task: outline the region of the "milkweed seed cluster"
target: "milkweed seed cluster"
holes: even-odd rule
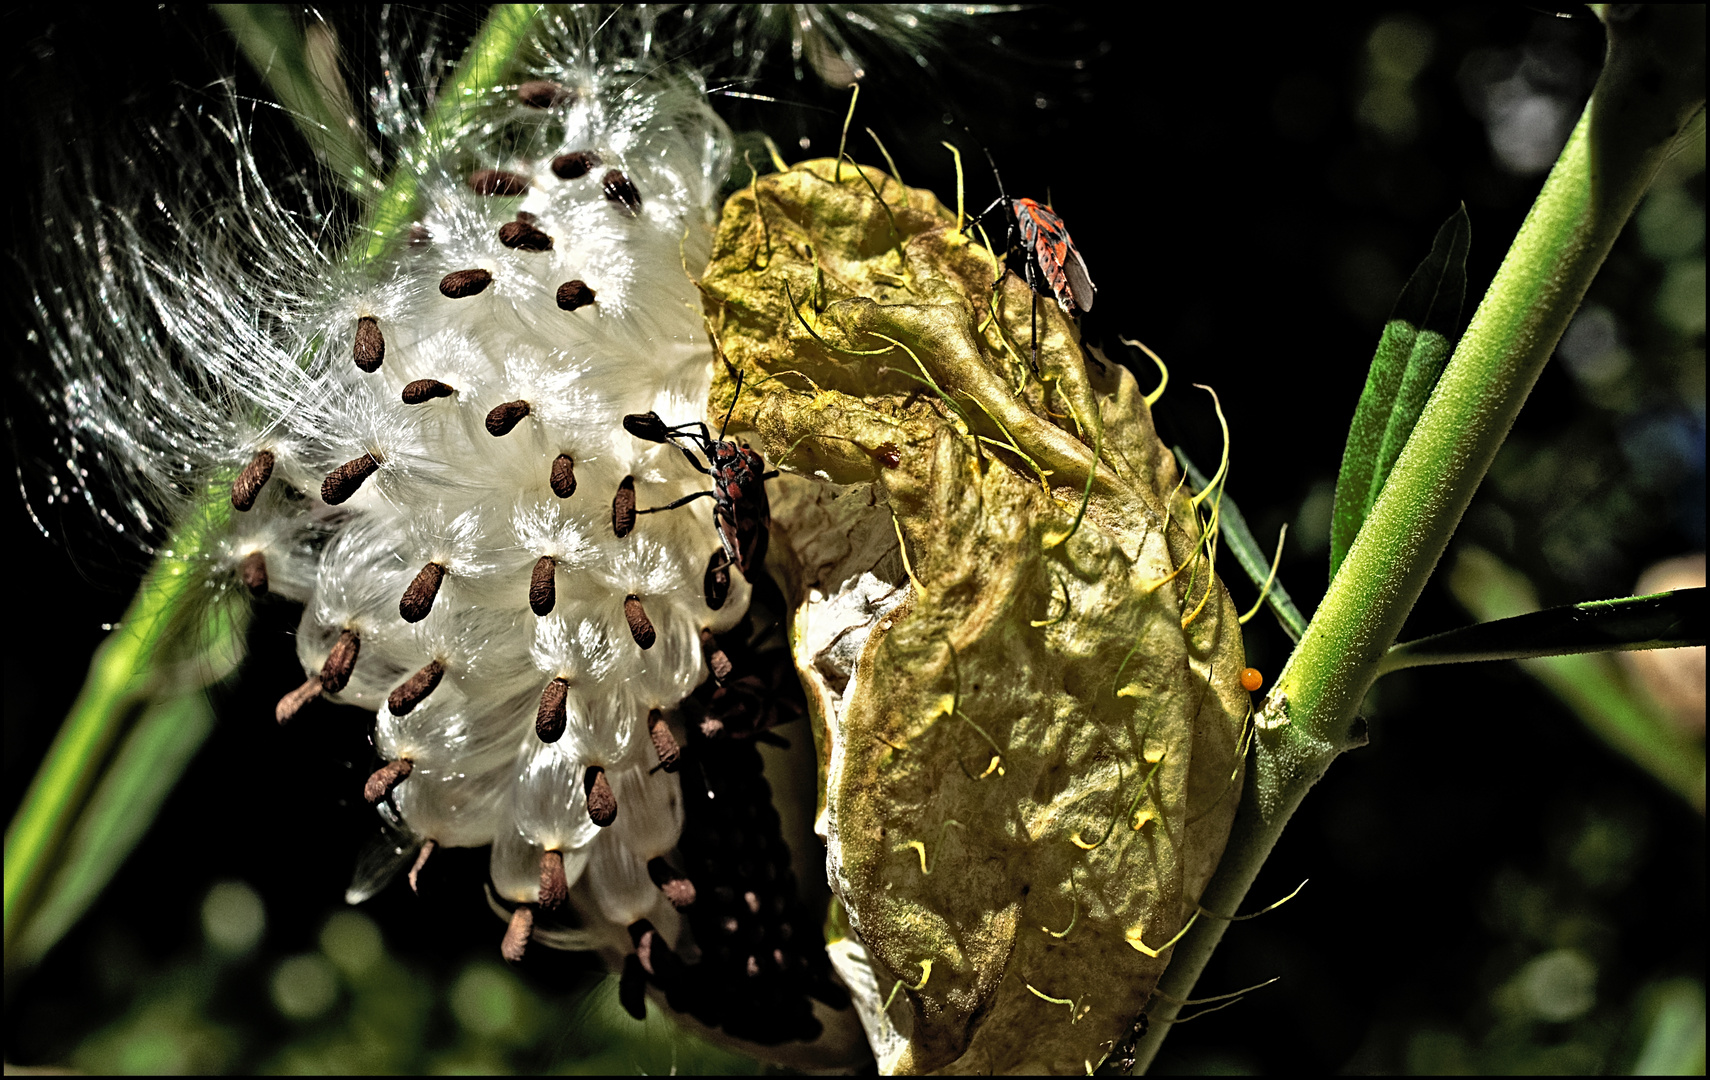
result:
[[[629,955],[624,1002],[635,1011],[645,981],[716,1026],[725,1020],[716,978],[772,979],[794,1003],[778,1024],[735,1022],[745,1036],[773,1042],[818,1032],[801,987],[839,1004],[817,928],[799,911],[786,855],[767,847],[752,804],[766,789],[724,800],[762,840],[753,853],[700,827],[697,863],[719,868],[713,888],[696,889],[677,850],[685,816],[680,741],[761,736],[779,717],[766,676],[733,668],[751,585],[726,563],[707,503],[637,517],[707,486],[679,449],[632,437],[621,418],[651,411],[675,424],[705,418],[713,361],[690,268],[705,265],[731,140],[694,80],[624,54],[624,32],[575,12],[540,20],[529,74],[481,93],[452,139],[426,139],[427,122],[396,86],[376,94],[377,110],[416,181],[419,212],[382,259],[350,259],[321,220],[286,210],[259,172],[241,123],[220,126],[182,154],[180,183],[204,200],[216,186],[231,193],[212,213],[163,212],[147,226],[148,208],[69,203],[49,215],[50,250],[64,270],[36,301],[40,336],[56,370],[45,400],[63,419],[66,469],[52,495],[89,484],[78,462],[90,449],[133,484],[132,511],[203,520],[197,566],[212,595],[274,594],[304,604],[295,645],[307,679],[275,706],[281,724],[323,699],[371,710],[378,764],[363,787],[396,841],[364,862],[348,898],[370,896],[413,859],[411,886],[436,846],[490,846],[492,890],[511,914],[501,949],[517,960],[532,939]],[[727,779],[698,766],[693,800],[703,804],[759,777],[756,755]],[[697,906],[713,945],[695,946],[680,912]],[[88,285],[95,264],[110,280]]]

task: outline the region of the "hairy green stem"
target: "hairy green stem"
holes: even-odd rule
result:
[[[1538,376],[1616,238],[1679,136],[1704,106],[1704,7],[1647,6],[1603,12],[1609,41],[1605,67],[1588,104],[1495,277],[1352,548],[1258,716],[1254,753],[1235,827],[1219,868],[1199,903],[1209,912],[1233,916],[1304,795],[1340,753],[1363,743],[1364,722],[1354,715]],[[1176,947],[1135,1054],[1137,1069],[1148,1067],[1178,1013],[1172,1001],[1186,999],[1229,923],[1202,917]]]

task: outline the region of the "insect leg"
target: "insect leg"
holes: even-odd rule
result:
[[[1029,257],[1026,263],[1026,274],[1030,297],[1030,323],[1031,365],[1035,378],[1039,377],[1037,334],[1038,293],[1035,286],[1035,258]]]
[[[679,446],[678,448],[693,467],[702,474],[711,475],[710,469],[702,464],[690,449],[686,447]]]
[[[639,509],[635,511],[636,515],[671,510],[703,497],[714,497],[716,493],[711,490],[703,490],[681,498],[667,505],[646,509]]]

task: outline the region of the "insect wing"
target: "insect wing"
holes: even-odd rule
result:
[[[725,551],[746,577],[756,559],[763,563],[769,539],[769,503],[763,481],[764,460],[758,452],[727,442],[715,444],[717,466],[714,476],[718,497],[715,509],[715,519]]]
[[[1084,313],[1090,311],[1096,294],[1096,288],[1091,280],[1083,259],[1065,231],[1064,240],[1068,257],[1063,263],[1072,306]]]

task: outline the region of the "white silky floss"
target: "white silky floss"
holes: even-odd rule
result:
[[[615,501],[632,477],[635,507],[658,507],[708,486],[676,447],[639,441],[620,426],[624,415],[652,410],[672,424],[704,419],[714,360],[689,268],[706,265],[731,139],[691,76],[663,73],[652,59],[613,60],[622,36],[575,15],[543,18],[525,55],[550,58],[486,93],[459,135],[415,156],[421,217],[386,258],[361,268],[279,205],[262,182],[239,125],[195,147],[227,177],[204,175],[197,197],[226,182],[233,196],[220,213],[164,213],[170,239],[144,238],[123,213],[68,209],[67,264],[103,259],[123,287],[37,299],[73,455],[96,439],[145,500],[179,515],[218,478],[239,474],[230,515],[202,544],[214,578],[305,603],[296,649],[309,681],[279,706],[282,720],[315,695],[375,711],[380,813],[399,835],[364,859],[347,897],[354,903],[378,891],[421,845],[493,846],[491,874],[498,895],[515,905],[539,902],[545,852],[556,851],[586,933],[576,943],[630,949],[623,928],[644,917],[674,939],[679,918],[649,877],[646,863],[675,847],[683,824],[679,778],[657,769],[648,713],[673,710],[706,677],[699,632],[729,630],[747,611],[749,586],[732,572],[728,598],[714,610],[703,585],[719,543],[707,502],[627,520]],[[395,87],[377,98],[389,138],[408,146],[427,126]],[[93,317],[139,356],[137,369],[99,375],[103,349],[77,329]],[[597,777],[605,822],[592,821],[586,791]],[[545,742],[536,726],[562,713],[561,734]],[[147,354],[192,358],[191,375]]]

